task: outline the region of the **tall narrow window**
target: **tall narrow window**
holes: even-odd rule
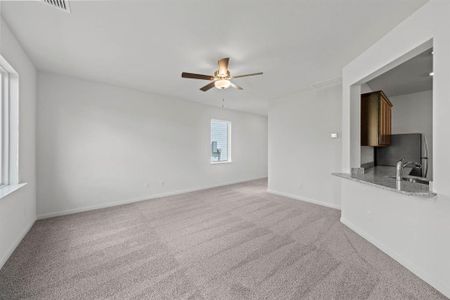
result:
[[[0,56],[0,188],[18,184],[18,75],[10,65]]]
[[[211,163],[231,162],[231,122],[227,121],[217,120],[212,119],[211,122],[211,157],[210,159]]]
[[[8,130],[7,128],[9,124],[9,116],[7,112],[9,104],[9,91],[8,93],[9,85],[9,78],[8,74],[4,68],[0,64],[0,94],[1,98],[0,107],[0,171],[0,187],[4,186],[9,184],[9,170],[8,149]]]

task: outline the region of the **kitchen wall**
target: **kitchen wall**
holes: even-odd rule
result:
[[[374,147],[368,146],[361,146],[361,165],[363,164],[374,163]],[[361,85],[361,94],[373,92],[373,89],[367,84],[365,83]]]
[[[450,25],[450,1],[431,0],[355,59],[343,69],[343,101],[342,172],[350,172],[351,167],[356,166],[360,163],[359,129],[359,82],[364,82],[386,71],[386,67],[392,67],[431,47],[434,51],[433,64],[433,135],[434,179],[433,190],[439,195],[431,199],[407,196],[363,184],[341,179],[342,212],[341,221],[384,251],[441,292],[450,298],[450,239],[447,233],[450,232],[450,184],[450,155],[450,117],[450,90],[447,85],[450,80],[450,37],[447,32]]]
[[[341,108],[342,90],[340,85],[306,91],[275,100],[271,104],[269,110],[269,191],[275,193],[336,208],[340,207],[340,196],[339,184],[331,174],[339,169],[341,164],[341,146],[340,139],[331,139],[330,134],[336,131],[340,136],[341,118]]]
[[[38,78],[38,153],[38,216],[43,217],[80,211],[188,191],[260,178],[267,176],[267,117],[208,106],[182,100],[55,74],[40,72]],[[232,121],[232,163],[210,165],[210,122],[212,118]]]
[[[19,75],[19,181],[27,183],[27,185],[1,199],[0,200],[0,269],[36,220],[36,180],[35,157],[35,123],[36,101],[36,72],[33,65],[9,28],[0,16],[0,53],[3,57],[15,70]]]
[[[426,139],[428,145],[429,155],[429,167],[428,178],[432,178],[432,149],[433,151],[432,142],[433,144],[432,127],[433,119],[432,90],[403,95],[389,97],[389,98],[393,105],[392,114],[392,130],[393,134],[414,133],[422,133]]]

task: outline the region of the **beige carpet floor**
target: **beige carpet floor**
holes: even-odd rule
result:
[[[340,211],[266,193],[266,180],[250,182],[153,200],[39,221],[35,224],[0,272],[0,299],[262,299],[445,299],[442,295],[379,250],[344,226],[339,221]]]

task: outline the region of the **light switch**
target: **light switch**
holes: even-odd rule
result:
[[[331,133],[330,136],[332,139],[337,139],[338,137],[338,133]]]

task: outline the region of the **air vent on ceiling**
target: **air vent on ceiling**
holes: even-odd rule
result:
[[[67,0],[42,0],[43,2],[56,8],[64,11],[68,13],[70,13],[69,1]]]

